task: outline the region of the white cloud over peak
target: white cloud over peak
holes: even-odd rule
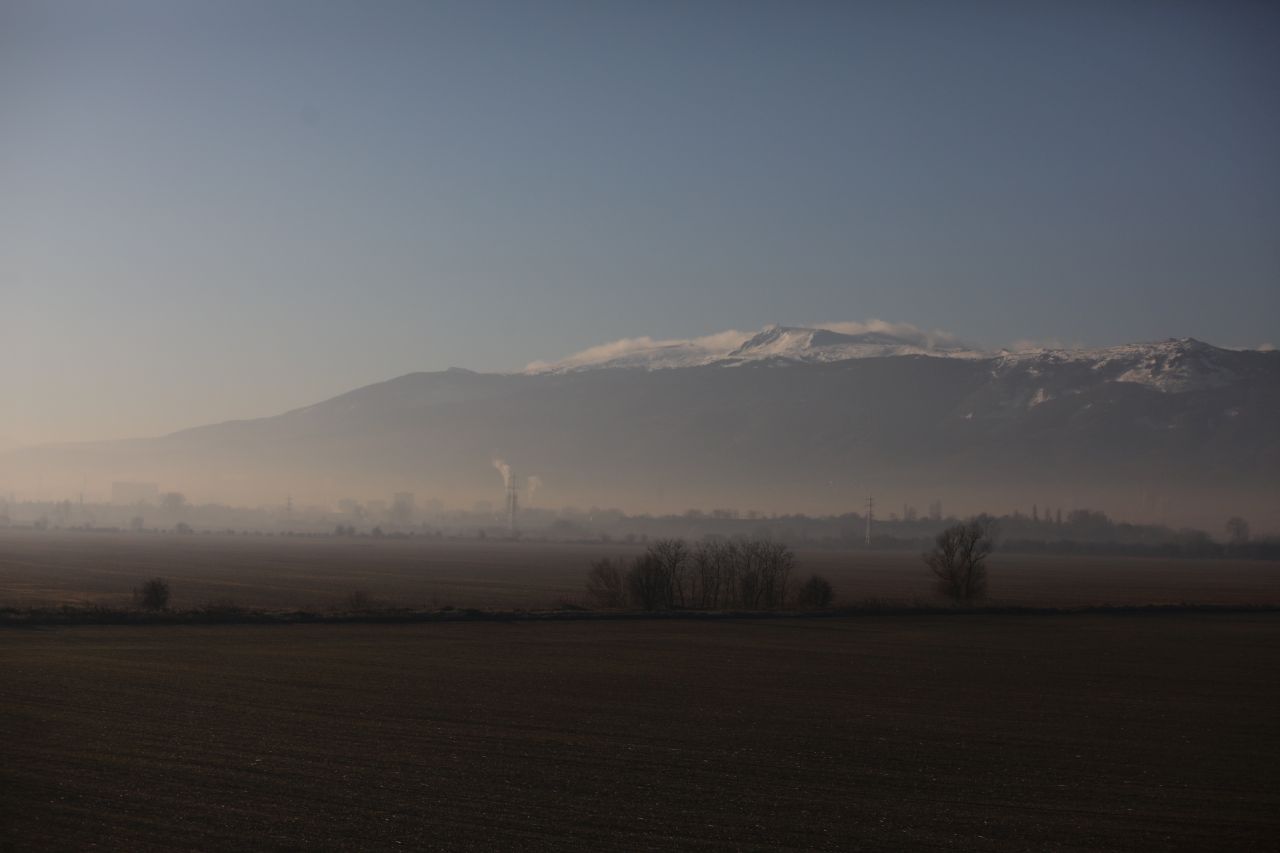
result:
[[[683,355],[689,357],[701,354],[710,357],[726,355],[747,341],[754,333],[735,330],[729,330],[709,335],[686,339],[657,339],[647,336],[621,339],[587,348],[555,362],[535,361],[525,366],[525,372],[540,372],[553,369],[571,369],[583,366],[626,361],[631,357],[647,357],[657,353],[667,352],[673,356]]]

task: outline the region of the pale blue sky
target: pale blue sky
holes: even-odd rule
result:
[[[1032,338],[1094,345],[1188,335],[1239,347],[1280,340],[1280,6],[1240,2],[883,3],[753,2],[153,2],[0,0],[0,408],[0,445],[157,433],[213,420],[268,414],[416,369],[511,369],[625,336],[686,337],[732,328],[879,318],[944,330],[985,346]]]

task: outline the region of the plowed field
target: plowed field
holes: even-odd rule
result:
[[[229,602],[245,607],[322,609],[342,606],[352,591],[361,590],[377,603],[405,607],[544,608],[581,598],[590,562],[604,556],[629,557],[639,548],[613,544],[555,544],[468,540],[307,538],[248,536],[83,533],[0,530],[0,606],[38,607],[77,603],[127,606],[133,588],[149,577],[166,577],[173,589],[172,607],[182,609]],[[990,565],[990,595],[994,602],[1035,606],[1122,605],[1160,603],[1238,604],[1280,604],[1280,564],[1265,561],[1020,555],[996,553]],[[831,579],[839,601],[858,601],[869,598],[904,600],[933,598],[930,575],[916,552],[798,551],[797,577],[816,571]]]
[[[1280,616],[1273,614],[1074,616],[889,616],[782,621],[126,627],[7,629],[0,633],[0,845],[3,849],[215,850],[283,849],[954,850],[1274,850],[1280,828]]]

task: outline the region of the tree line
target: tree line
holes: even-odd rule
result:
[[[783,543],[764,540],[710,540],[690,545],[682,539],[664,539],[655,541],[630,561],[602,559],[591,564],[586,587],[589,599],[596,607],[653,610],[695,609],[700,610],[775,610],[794,605],[805,609],[829,606],[833,593],[829,582],[815,575],[797,586],[793,577],[796,563],[793,551]]]
[[[768,540],[706,540],[690,546],[684,539],[661,539],[630,560],[604,558],[591,563],[585,589],[592,605],[606,609],[631,608],[652,611],[688,609],[695,610],[809,610],[829,607],[835,592],[827,579],[815,574],[797,585],[793,578],[796,566],[795,554],[786,544]],[[934,577],[938,594],[953,601],[966,602],[985,597],[987,586],[986,563],[994,548],[996,521],[988,516],[981,516],[948,527],[934,536],[933,547],[920,556]]]

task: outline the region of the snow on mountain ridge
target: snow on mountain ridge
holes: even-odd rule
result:
[[[628,339],[588,349],[556,362],[534,362],[526,367],[524,373],[564,373],[595,369],[622,368],[653,370],[711,365],[734,366],[757,361],[771,360],[804,363],[825,363],[861,358],[907,355],[943,355],[959,357],[984,357],[988,355],[964,347],[943,335],[929,334],[910,326],[874,322],[866,324],[839,324],[854,330],[850,332],[827,328],[768,326],[754,334],[732,331],[690,340],[654,340],[648,337]]]
[[[1171,338],[1164,341],[1077,350],[1035,350],[1016,353],[1004,352],[997,357],[997,371],[1022,369],[1036,375],[1050,369],[1068,367],[1084,370],[1105,381],[1141,384],[1166,393],[1179,393],[1192,390],[1221,387],[1232,383],[1239,378],[1236,372],[1226,363],[1232,352],[1192,338]]]
[[[775,325],[767,328],[751,338],[724,359],[726,365],[766,359],[780,359],[801,362],[817,362],[822,363],[862,358],[908,355],[938,355],[959,356],[976,354],[958,344],[938,342],[915,330],[907,334],[873,330],[851,334],[824,328],[788,327]]]
[[[1102,381],[1140,384],[1168,394],[1228,385],[1240,378],[1230,365],[1233,352],[1190,338],[1082,349],[1039,349],[993,352],[970,347],[943,333],[926,333],[914,327],[874,321],[866,324],[833,324],[833,328],[771,325],[753,334],[734,331],[688,340],[627,339],[586,350],[557,362],[535,362],[524,369],[526,374],[567,373],[608,368],[650,371],[703,366],[735,367],[753,363],[800,364],[831,363],[856,359],[913,356],[991,360],[993,373],[1007,375],[1020,372],[1035,376],[1050,372],[1062,374],[1072,382]]]

